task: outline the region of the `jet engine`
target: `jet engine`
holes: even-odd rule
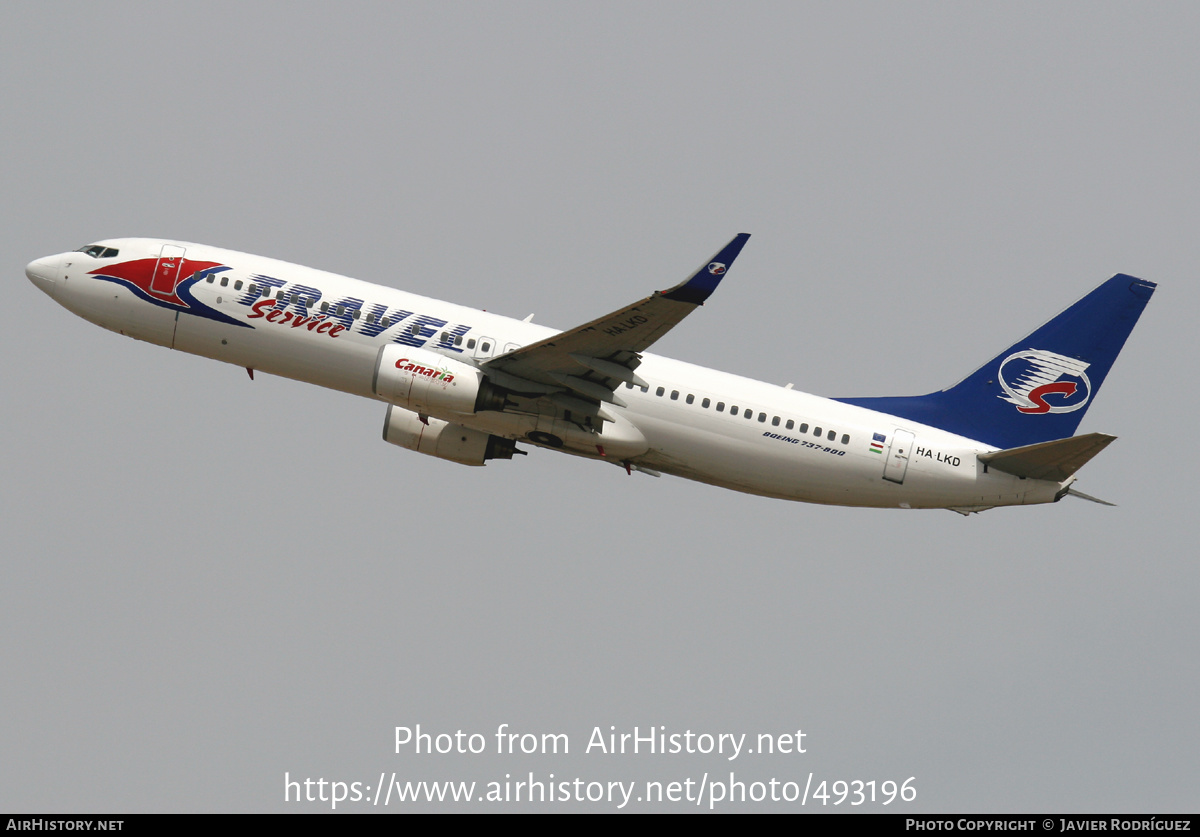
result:
[[[492,384],[478,368],[456,359],[422,349],[390,344],[380,350],[373,383],[374,393],[396,405],[421,414],[441,414],[450,413],[471,414],[485,410],[502,410],[504,406],[504,391]]]
[[[526,453],[517,449],[513,441],[431,417],[423,419],[411,411],[389,404],[383,432],[383,440],[401,447],[471,466],[481,466],[491,459],[511,459],[515,453]]]

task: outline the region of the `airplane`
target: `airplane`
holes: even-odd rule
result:
[[[920,396],[827,398],[647,353],[647,349],[711,297],[750,237],[740,233],[682,282],[575,328],[562,331],[387,287],[264,257],[177,240],[134,238],[110,239],[30,262],[25,271],[31,282],[65,308],[86,320],[129,337],[243,367],[339,390],[386,403],[383,439],[400,447],[474,467],[528,453],[517,442],[617,465],[628,473],[669,474],[733,490],[795,501],[856,507],[949,509],[965,515],[997,507],[1054,502],[1069,494],[1104,503],[1072,488],[1078,470],[1116,438],[1102,433],[1074,434],[1157,284],[1119,273],[950,388]]]

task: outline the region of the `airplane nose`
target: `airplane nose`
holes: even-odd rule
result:
[[[61,270],[56,257],[44,257],[30,262],[26,267],[25,272],[30,281],[42,291],[53,297],[58,284]]]

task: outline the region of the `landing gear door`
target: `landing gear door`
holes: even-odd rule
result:
[[[894,431],[884,468],[883,478],[902,485],[906,473],[915,437],[914,433],[898,429]]]
[[[159,257],[151,284],[151,291],[159,294],[170,295],[174,293],[179,273],[182,267],[185,248],[171,244],[164,244],[161,249]]]

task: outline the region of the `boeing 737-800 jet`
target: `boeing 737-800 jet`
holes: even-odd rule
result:
[[[735,490],[791,500],[851,506],[951,509],[965,514],[998,506],[1053,502],[1072,492],[1076,471],[1116,437],[1099,433],[1073,435],[1156,285],[1121,273],[950,388],[923,396],[828,399],[647,353],[652,344],[710,298],[750,237],[741,233],[680,284],[570,330],[557,330],[281,261],[175,240],[113,239],[33,261],[25,269],[30,280],[59,304],[93,323],[143,341],[258,370],[386,402],[383,437],[389,443],[470,466],[513,457],[520,441],[656,475],[663,472]]]

